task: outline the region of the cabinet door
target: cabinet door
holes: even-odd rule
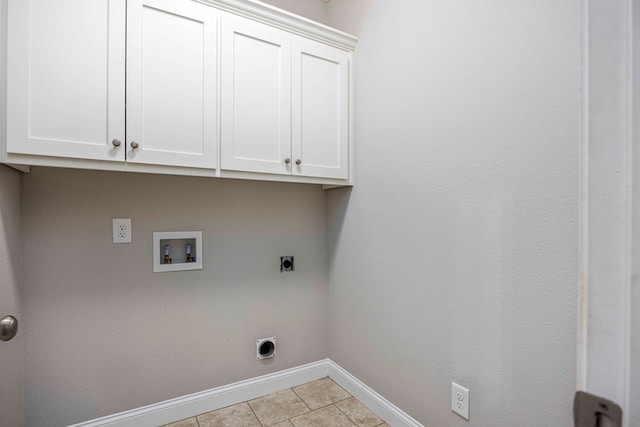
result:
[[[348,140],[349,132],[348,123],[349,115],[348,92],[348,64],[349,54],[345,51],[302,38],[296,38],[293,45],[292,92],[293,105],[292,118],[292,143],[293,175],[344,179],[348,178],[349,151]]]
[[[127,162],[208,168],[216,168],[217,132],[217,30],[218,12],[209,6],[190,0],[128,0],[127,69]]]
[[[12,153],[105,160],[125,160],[124,146],[114,147],[112,140],[125,141],[125,0],[68,0],[61,2],[46,0],[8,0],[7,121],[7,152]]]
[[[222,21],[221,106],[222,110],[221,133],[221,169],[282,174],[291,174],[291,168],[285,159],[290,159],[291,128],[291,61],[290,34],[262,24],[225,15]]]

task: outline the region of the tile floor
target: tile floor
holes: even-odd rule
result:
[[[389,427],[386,423],[329,378],[328,377],[279,392],[170,424],[164,427],[266,427],[270,426],[281,427]]]

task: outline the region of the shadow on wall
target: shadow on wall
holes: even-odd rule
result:
[[[342,187],[337,189],[328,190],[328,263],[329,271],[332,271],[335,253],[337,248],[340,236],[342,236],[342,231],[347,210],[352,193],[353,187]]]

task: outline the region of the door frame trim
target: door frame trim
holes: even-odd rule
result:
[[[633,58],[638,56],[638,47],[633,44],[634,19],[632,12],[638,10],[640,0],[623,0],[616,2],[597,0],[582,0],[582,48],[581,81],[582,85],[580,167],[580,259],[577,364],[577,389],[589,392],[617,402],[627,415],[630,409],[631,374],[631,299],[633,269],[632,256],[634,252],[633,221],[639,212],[633,209],[634,151],[633,106]],[[623,420],[623,426],[629,426],[628,416]]]

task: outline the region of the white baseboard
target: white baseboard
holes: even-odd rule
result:
[[[234,383],[154,404],[77,424],[69,427],[156,427],[190,417],[276,392],[311,381],[328,376],[328,365],[326,359],[290,369]]]
[[[423,426],[329,359],[326,359],[290,369],[211,389],[139,408],[76,424],[71,427],[156,427],[179,420],[184,419],[283,390],[328,376],[389,424],[393,427],[423,427]]]
[[[331,360],[327,359],[329,370],[328,376],[344,389],[348,392],[392,427],[425,427],[386,399]]]

